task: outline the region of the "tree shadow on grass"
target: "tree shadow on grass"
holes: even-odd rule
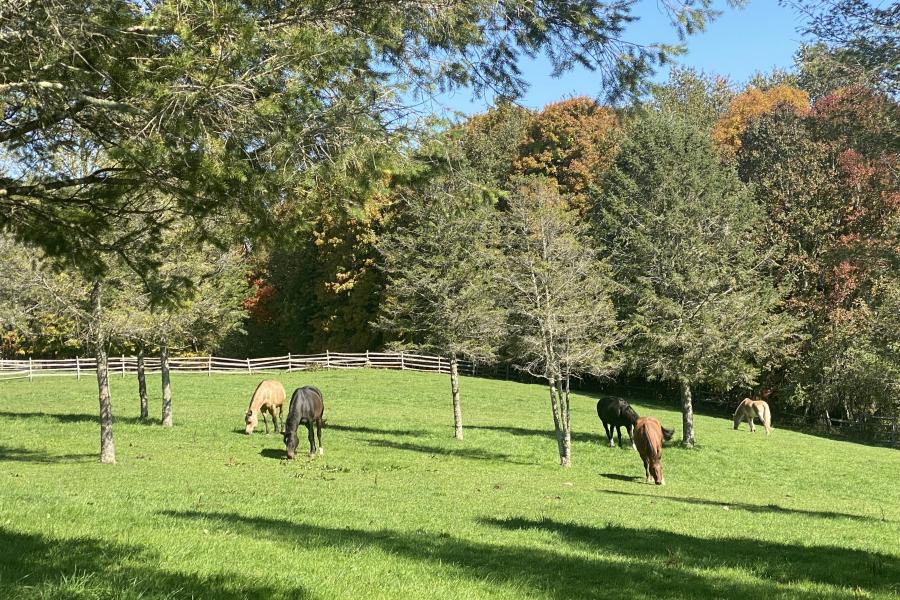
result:
[[[506,454],[491,452],[475,448],[448,448],[433,446],[377,439],[369,439],[366,443],[371,446],[414,452],[435,456],[440,455],[468,459],[504,462],[516,464],[531,464],[524,461],[519,461]]]
[[[427,434],[426,430],[414,429],[387,429],[359,426],[353,426],[334,424],[328,423],[325,427],[326,429],[339,431],[375,435],[388,435],[414,437],[421,437]]]
[[[222,600],[241,600],[247,598],[313,598],[312,594],[303,587],[277,588],[262,586],[232,575],[213,574],[201,576],[168,571],[152,567],[160,557],[142,546],[115,544],[105,540],[88,538],[54,539],[40,535],[21,533],[0,527],[0,597],[7,599],[44,597],[49,598],[214,598]]]
[[[721,573],[704,574],[693,564],[698,561],[711,566],[731,565],[748,568],[753,565],[727,558],[733,554],[725,542],[680,536],[652,530],[619,529],[611,541],[594,543],[594,537],[601,538],[606,530],[593,528],[566,530],[565,525],[550,521],[544,528],[563,535],[567,543],[549,548],[536,546],[533,538],[525,542],[533,545],[516,545],[499,541],[492,543],[457,538],[445,533],[413,532],[379,529],[330,528],[311,524],[228,513],[191,511],[163,511],[164,516],[197,521],[205,527],[219,526],[248,537],[266,536],[278,543],[308,547],[330,547],[354,553],[366,548],[379,549],[395,559],[431,563],[442,577],[453,578],[461,575],[482,585],[515,590],[516,595],[568,599],[589,599],[607,597],[670,599],[692,597],[769,598],[780,595],[811,600],[815,598],[845,598],[847,589],[830,591],[818,588],[812,593],[785,586],[827,569],[811,569],[789,558],[795,546],[764,544],[768,551],[778,550],[780,563],[787,559],[786,573],[792,578],[766,577],[747,583],[725,578]],[[843,549],[814,547],[800,550],[806,560],[822,550],[830,560],[843,561],[841,571],[823,581],[843,586],[856,583],[871,589],[873,581],[853,569],[851,561],[871,561],[876,555]],[[513,530],[540,527],[543,522],[519,519],[510,521],[486,520],[487,525]],[[877,589],[884,589],[894,572],[895,564],[886,564],[875,585]],[[757,540],[738,540],[743,548],[757,548]],[[673,549],[687,555],[673,560],[670,549],[679,544],[685,547]],[[754,549],[753,554],[769,562],[762,550]],[[620,542],[629,560],[621,559]],[[840,581],[840,575],[849,574],[850,581]],[[589,545],[591,552],[580,551],[582,545]],[[650,534],[650,542],[641,541],[645,533]],[[715,552],[724,552],[726,558],[719,559]],[[771,559],[773,568],[779,568],[775,559]],[[605,550],[606,555],[595,552],[597,548]]]
[[[34,450],[6,446],[0,445],[0,462],[22,462],[43,463],[47,464],[56,463],[69,463],[90,462],[98,460],[98,454],[94,453],[76,454],[68,454],[56,455]]]
[[[650,528],[638,529],[614,526],[597,527],[548,519],[538,520],[525,518],[499,519],[490,518],[481,520],[484,524],[511,531],[537,530],[551,532],[573,546],[591,552],[615,552],[633,559],[655,559],[667,564],[675,562],[687,569],[745,568],[766,581],[785,584],[803,581],[836,586],[852,587],[871,592],[896,592],[900,581],[900,559],[891,555],[832,546],[792,545],[747,538],[732,537],[712,539],[696,537]],[[715,594],[722,598],[728,594]]]
[[[603,473],[599,475],[605,478],[619,481],[630,482],[645,483],[645,478],[637,476],[631,476],[619,474],[611,473]]]
[[[663,496],[654,494],[646,494],[614,490],[603,490],[604,493],[626,496],[651,498],[655,500],[661,500],[698,505],[703,505],[719,507],[727,506],[732,509],[737,509],[752,512],[789,514],[831,519],[844,518],[854,520],[879,522],[885,520],[880,517],[875,517],[830,511],[820,511],[786,508],[775,504],[761,505],[738,502],[719,501],[689,497]],[[609,475],[602,475],[607,477],[615,478]]]
[[[32,411],[0,411],[0,419],[5,418],[14,419],[41,419],[52,420],[62,424],[77,423],[93,423],[99,425],[100,421],[99,414],[75,413],[52,413]],[[153,424],[154,422],[148,419],[142,419],[139,417],[131,417],[113,416],[114,423],[127,424]]]
[[[513,426],[479,425],[467,425],[465,429],[492,431],[506,433],[516,436],[535,437],[541,437],[556,441],[556,433],[551,429],[532,429]],[[601,438],[600,434],[596,434],[574,431],[571,433],[573,442],[598,442]],[[602,439],[605,444],[606,441],[605,434],[603,434]],[[598,428],[602,429],[598,420]]]

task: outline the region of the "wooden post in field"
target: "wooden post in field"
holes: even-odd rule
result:
[[[77,380],[80,380],[81,373],[80,372],[80,364],[79,357],[76,356],[75,362],[76,366],[76,374]]]
[[[330,368],[330,351],[326,349],[326,368]]]
[[[252,370],[250,360],[248,357],[246,360],[247,365],[248,373],[252,374]]]
[[[401,370],[404,370],[405,368],[404,353],[402,350],[400,353]]]
[[[33,381],[33,372],[32,359],[33,358],[29,357],[29,381]]]
[[[440,356],[437,357],[438,361],[438,373],[442,373],[442,367],[441,363],[442,359]]]
[[[365,353],[365,367],[371,367],[370,357],[369,354],[369,350],[367,349]]]
[[[292,372],[292,357],[290,352],[288,355],[288,372]]]
[[[122,378],[126,377],[125,376],[125,360],[124,353],[121,357],[121,370]]]
[[[208,365],[207,363],[208,370],[207,368],[208,377],[211,377],[211,366],[212,358],[210,354],[208,357]]]

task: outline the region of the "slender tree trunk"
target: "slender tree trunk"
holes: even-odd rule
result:
[[[682,403],[683,425],[683,438],[682,443],[683,447],[692,448],[695,442],[694,436],[693,419],[692,396],[689,382],[684,379],[680,381],[680,386]]]
[[[458,362],[457,358],[454,354],[450,360],[450,373],[452,398],[454,417],[455,438],[460,440],[464,439],[462,420],[461,408],[459,392],[458,367]]]
[[[162,389],[163,398],[162,409],[162,425],[165,427],[171,427],[173,423],[171,401],[171,391],[168,356],[168,348],[166,343],[162,343],[160,355],[161,365]]]
[[[570,386],[568,377],[561,377],[558,391],[561,417],[561,445],[560,462],[563,467],[570,467],[572,463],[571,448],[570,409],[569,396]]]
[[[145,370],[145,347],[143,343],[139,343],[137,350],[137,371],[140,405],[140,417],[143,421],[149,418]]]
[[[106,337],[102,322],[101,287],[100,280],[95,280],[91,293],[91,300],[93,315],[95,355],[96,359],[96,371],[98,386],[98,394],[100,413],[100,462],[104,464],[115,464],[115,450],[112,425],[113,427],[111,400],[108,378],[108,361],[106,345]]]
[[[560,397],[557,385],[557,380],[555,376],[550,376],[548,380],[550,393],[551,407],[558,446],[558,450],[560,459],[561,466],[568,466],[567,462],[568,458],[566,453],[560,408]]]

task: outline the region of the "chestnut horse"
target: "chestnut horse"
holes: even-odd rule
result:
[[[646,483],[650,483],[652,478],[656,485],[665,485],[661,464],[662,446],[663,440],[669,441],[674,434],[674,430],[665,429],[655,417],[642,417],[637,420],[635,427],[635,439],[638,451],[645,466]]]
[[[324,405],[321,391],[313,386],[304,386],[295,390],[292,395],[286,425],[283,434],[288,459],[293,459],[298,445],[297,429],[301,423],[306,425],[310,446],[309,457],[316,455],[316,445],[313,430],[313,424],[315,424],[319,443],[318,454],[324,454],[324,449],[322,445],[322,427],[324,423]]]
[[[755,431],[754,418],[759,418],[765,429],[767,435],[769,435],[771,428],[771,411],[767,402],[763,400],[753,400],[750,398],[745,398],[738,406],[733,417],[733,421],[734,429],[737,430],[741,422],[746,421],[749,423],[751,433]]]
[[[258,423],[256,413],[261,412],[267,434],[268,432],[268,424],[266,420],[266,412],[271,413],[275,434],[279,431],[278,422],[276,415],[276,407],[280,416],[282,416],[282,430],[283,428],[283,418],[282,413],[286,395],[284,387],[280,382],[273,380],[264,380],[257,387],[253,395],[248,409],[245,415],[245,434],[251,434]]]

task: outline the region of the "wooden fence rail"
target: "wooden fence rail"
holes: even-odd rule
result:
[[[251,373],[329,369],[377,368],[431,372],[449,374],[450,364],[448,358],[402,352],[396,353],[338,353],[326,352],[321,354],[301,355],[288,354],[283,356],[241,359],[209,356],[173,357],[169,358],[169,367],[171,372],[187,372],[212,374]],[[79,358],[72,359],[34,360],[0,359],[0,381],[50,376],[73,376],[79,379],[83,376],[93,374],[97,368],[95,358]],[[108,361],[109,376],[123,376],[137,372],[137,356],[109,356]],[[146,373],[156,373],[160,371],[160,360],[156,357],[147,357],[144,361]],[[464,374],[476,374],[478,367],[470,361],[459,360],[459,371]]]

